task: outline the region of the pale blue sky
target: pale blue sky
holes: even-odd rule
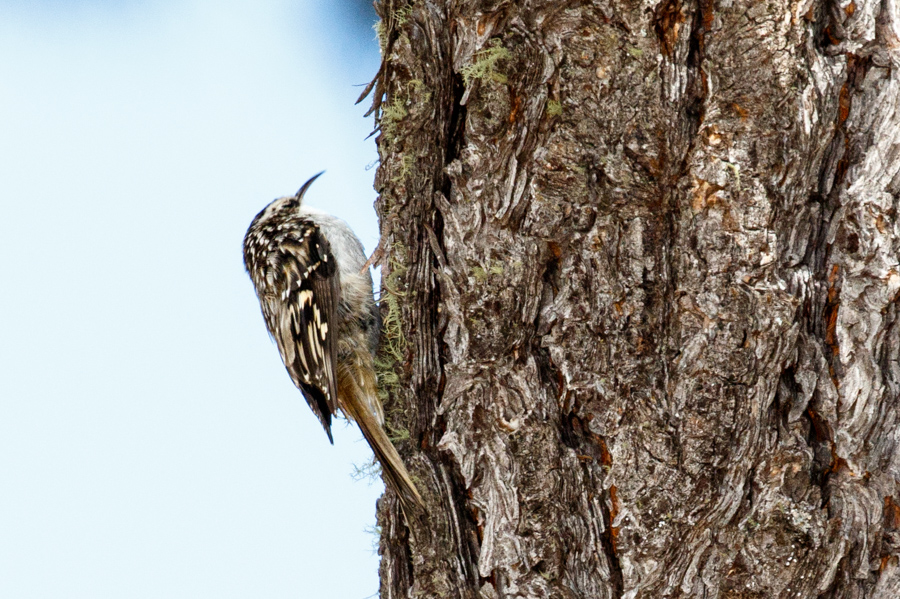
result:
[[[377,48],[368,25],[347,30],[329,0],[0,1],[0,453],[0,598],[366,598],[377,591],[377,562],[368,532],[382,485],[351,480],[352,465],[365,463],[372,456],[354,427],[336,426],[334,448],[287,376],[265,329],[241,259],[241,238],[252,217],[273,198],[294,192],[312,173],[328,170],[307,195],[310,203],[347,219],[371,252],[377,240],[371,165],[376,158],[370,122],[353,100],[378,67]]]

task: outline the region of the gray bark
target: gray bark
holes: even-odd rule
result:
[[[758,598],[900,598],[900,430],[900,2],[896,0],[664,0],[660,3],[628,1],[383,0],[379,7],[384,61],[374,89],[381,163],[377,176],[386,298],[396,312],[382,365],[390,428],[429,508],[405,519],[390,489],[381,502],[381,597]]]

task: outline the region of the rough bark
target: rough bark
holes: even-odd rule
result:
[[[379,7],[384,61],[374,89],[381,161],[377,179],[386,297],[398,317],[382,375],[390,393],[387,413],[399,446],[425,497],[429,512],[404,518],[390,490],[381,502],[381,597],[555,597],[900,598],[900,430],[900,221],[900,5],[897,0],[664,0],[659,3],[624,0],[520,1],[383,0]]]

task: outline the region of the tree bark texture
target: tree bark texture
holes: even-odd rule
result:
[[[387,327],[395,360],[382,360],[389,424],[429,509],[405,519],[390,490],[381,502],[381,597],[473,598],[900,598],[900,429],[900,0],[571,0],[381,0],[383,60],[374,88],[381,163],[376,179],[382,234],[384,296],[394,317]]]

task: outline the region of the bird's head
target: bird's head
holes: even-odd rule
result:
[[[274,215],[287,211],[292,212],[296,210],[301,206],[304,195],[313,182],[325,172],[323,170],[312,177],[304,183],[294,196],[288,196],[277,199],[273,201],[255,217],[251,224],[251,228],[255,225],[263,223]]]

